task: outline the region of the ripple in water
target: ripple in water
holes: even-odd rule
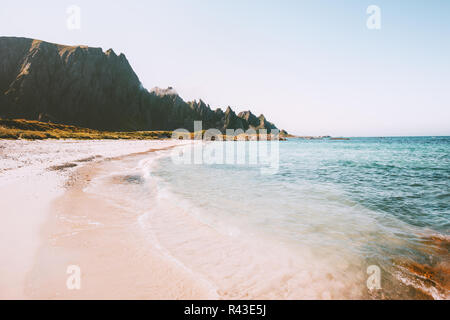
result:
[[[170,204],[172,211],[183,212],[177,219],[184,222],[184,233],[175,228],[180,236],[160,233],[161,237],[173,254],[212,281],[227,287],[232,297],[245,298],[245,294],[267,297],[270,290],[285,298],[420,298],[449,299],[449,269],[450,206],[448,200],[450,181],[450,137],[413,138],[356,138],[349,141],[319,141],[291,140],[280,145],[280,171],[273,175],[261,175],[259,168],[234,165],[174,165],[169,158],[160,160],[153,173],[160,187],[178,200],[158,203],[166,214],[165,218],[155,213],[153,217],[156,226],[170,215],[163,209]],[[228,279],[225,274],[215,277],[208,273],[219,265],[237,263],[239,255],[247,267],[237,264],[236,268],[242,268],[242,278],[252,282],[240,287],[229,274],[229,282],[225,285],[222,276]],[[217,257],[211,263],[198,257],[196,239],[201,242],[209,238],[211,251],[220,250],[231,258],[229,263]],[[366,287],[367,269],[371,265],[379,266],[382,272],[382,290],[370,291]],[[209,230],[234,240],[211,241],[212,235],[202,238],[199,225],[190,229],[182,217],[193,217]],[[278,268],[268,285],[271,289],[267,292],[260,287],[270,275],[269,268]],[[228,252],[225,243],[232,245],[246,243],[245,249]],[[184,245],[186,250],[181,251],[174,248]]]

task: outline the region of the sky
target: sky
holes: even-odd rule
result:
[[[178,0],[150,1],[134,0],[122,1],[106,0],[86,1],[82,0],[60,1],[41,0],[37,1],[6,1],[0,7],[0,36],[21,36],[70,45],[88,45],[125,54],[145,88],[172,86],[187,101],[201,98],[213,108],[230,106],[237,112],[249,110],[258,115],[263,114],[280,128],[300,135],[367,136],[450,135],[450,0],[314,0],[309,1],[289,0]],[[369,5],[376,5],[380,10],[380,29],[368,29],[367,20],[373,15],[366,12]],[[73,5],[80,7],[80,29],[69,29],[66,22],[73,16],[66,9]]]

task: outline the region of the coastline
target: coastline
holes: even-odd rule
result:
[[[189,300],[242,299],[337,299],[342,291],[353,299],[363,296],[363,288],[354,289],[355,278],[361,283],[361,276],[339,279],[327,259],[314,261],[311,251],[307,248],[287,248],[266,239],[243,233],[231,234],[216,229],[203,222],[180,206],[175,195],[159,191],[160,181],[153,177],[153,161],[158,153],[164,155],[168,149],[178,145],[183,142],[154,141],[126,150],[119,148],[121,152],[109,152],[108,156],[97,147],[95,153],[71,155],[82,162],[60,158],[59,163],[47,163],[45,176],[49,174],[59,182],[57,190],[49,199],[42,199],[46,206],[36,215],[41,219],[32,224],[33,234],[40,236],[29,248],[28,258],[15,282],[16,295],[5,292],[5,298],[78,300],[83,299],[166,299]],[[69,277],[68,266],[78,266],[81,271],[81,290],[69,290],[66,284]],[[149,179],[133,174],[140,164],[139,174],[149,175]],[[9,262],[3,265],[8,270],[18,271]],[[330,288],[324,274],[336,284]],[[22,230],[19,226],[17,237],[23,237]],[[28,185],[35,186],[36,179]],[[61,146],[65,143],[50,142]]]
[[[50,284],[62,279],[64,288],[66,283],[66,266],[61,270],[57,270],[58,262],[70,255],[64,249],[61,256],[48,256],[56,239],[63,233],[65,229],[52,229],[62,227],[58,222],[58,210],[63,202],[76,208],[77,196],[82,197],[82,187],[100,164],[113,159],[125,158],[129,155],[143,154],[173,147],[179,145],[178,141],[75,141],[74,140],[37,142],[19,141],[2,141],[0,145],[0,155],[2,159],[0,170],[0,192],[2,192],[1,205],[5,213],[2,218],[0,246],[0,280],[1,286],[0,299],[53,299],[62,298],[64,294],[60,295],[56,289],[51,294]],[[101,208],[97,201],[87,201],[89,211]],[[44,290],[40,291],[36,285],[42,282]],[[90,298],[99,298],[103,296],[95,294]],[[105,293],[104,298],[113,297]],[[77,298],[69,295],[68,299]],[[89,297],[83,294],[83,298]]]
[[[448,287],[447,266],[442,252],[448,245],[448,238],[417,238],[432,243],[423,247],[434,257],[432,266],[402,259],[402,255],[391,255],[395,263],[391,278],[386,278],[384,289],[387,294],[367,291],[365,270],[369,262],[363,257],[332,243],[326,232],[313,232],[313,238],[302,241],[282,240],[275,234],[253,227],[251,207],[264,213],[264,201],[258,207],[252,202],[259,193],[256,185],[246,185],[255,193],[241,192],[233,195],[233,204],[211,197],[218,189],[206,181],[220,180],[222,188],[243,177],[241,171],[218,170],[208,171],[202,166],[175,166],[168,157],[170,149],[187,144],[187,141],[0,141],[0,191],[3,195],[0,204],[5,210],[0,227],[0,299],[175,299],[179,300],[244,299],[268,300],[291,299],[394,299],[398,297],[448,299],[445,292]],[[338,241],[349,239],[361,247],[370,245],[371,239],[363,236],[377,233],[373,212],[356,208],[351,215],[334,215],[330,232],[348,232],[346,238],[338,237]],[[301,207],[304,216],[296,226],[297,234],[311,223],[325,224],[324,217],[333,218],[319,210],[326,199],[321,198],[314,212]],[[67,285],[69,266],[77,266],[81,271],[81,290],[71,290]],[[263,224],[275,230],[283,217],[268,215]],[[208,206],[198,202],[212,188]],[[271,189],[269,184],[267,191],[289,193],[289,189]],[[352,208],[346,201],[341,208],[346,213]],[[345,227],[349,225],[358,226],[352,234]],[[295,189],[297,196],[309,193]],[[296,203],[308,206],[308,199]],[[347,220],[360,213],[359,220]],[[402,242],[400,248],[406,247],[408,243]],[[387,224],[396,222],[385,218]],[[332,198],[341,202],[341,196]],[[428,282],[419,282],[426,276]]]

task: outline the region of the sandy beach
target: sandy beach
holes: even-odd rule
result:
[[[157,250],[141,243],[143,239],[130,229],[127,213],[99,198],[83,192],[83,188],[106,162],[126,158],[126,155],[147,154],[176,146],[179,142],[167,141],[92,141],[86,142],[62,141],[29,142],[23,141],[2,141],[0,145],[1,164],[0,171],[0,185],[2,214],[0,228],[0,299],[85,299],[144,298],[149,299],[172,298],[200,298],[209,296],[208,288],[193,281],[184,270],[165,260]],[[78,265],[82,272],[82,290],[68,290],[66,284],[68,276],[67,269],[70,265]],[[143,271],[143,265],[150,269],[143,277],[137,269]],[[171,290],[172,283],[178,290]]]
[[[174,141],[128,142],[88,141],[49,141],[43,142],[3,141],[1,177],[2,207],[0,277],[2,299],[297,299],[327,299],[344,294],[357,299],[363,293],[363,273],[337,279],[335,263],[331,263],[328,256],[316,261],[308,247],[295,250],[234,229],[212,227],[200,217],[192,215],[184,205],[184,201],[171,194],[166,194],[157,178],[153,177],[155,160],[187,142]],[[73,290],[68,287],[69,269],[74,266],[81,271],[80,290]],[[341,263],[339,268],[348,269],[349,265]],[[330,278],[334,286],[328,288]]]
[[[0,299],[238,299],[396,299],[400,297],[448,299],[447,237],[417,236],[423,245],[417,248],[433,255],[433,264],[429,267],[392,254],[395,263],[378,261],[385,269],[382,280],[383,291],[368,291],[366,271],[370,262],[354,250],[363,250],[375,242],[375,235],[384,233],[383,245],[392,243],[399,248],[409,245],[405,241],[397,239],[389,229],[382,230],[374,212],[355,205],[328,190],[317,193],[305,185],[280,202],[289,190],[267,184],[267,176],[243,179],[243,174],[252,175],[251,167],[243,172],[237,167],[210,170],[204,166],[174,164],[170,157],[172,151],[190,147],[188,141],[4,141],[0,142],[0,205],[1,209],[0,238]],[[79,287],[70,286],[74,268],[80,271]],[[286,232],[301,237],[293,241],[279,236]],[[400,224],[405,235],[417,232],[409,226]],[[261,199],[260,182],[265,183],[266,199]],[[386,224],[399,224],[398,220],[383,217]],[[276,211],[294,213],[292,217],[279,216]],[[428,282],[420,281],[427,276]]]

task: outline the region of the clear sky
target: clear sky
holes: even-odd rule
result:
[[[85,0],[57,1],[42,0],[38,1],[4,1],[0,9],[0,35],[29,37],[64,44],[81,44],[124,52],[146,89],[173,86],[185,100],[202,99],[214,108],[230,106],[237,112],[250,109],[258,115],[262,113],[281,128],[293,133],[307,135],[362,136],[395,135],[450,135],[450,0],[314,0],[309,1],[217,0],[175,0],[153,1],[131,0],[125,1]],[[369,16],[366,12],[368,5],[377,5],[381,10],[381,30],[369,30],[365,24]],[[66,25],[68,16],[66,10],[71,4],[81,7],[81,30],[69,30]]]

